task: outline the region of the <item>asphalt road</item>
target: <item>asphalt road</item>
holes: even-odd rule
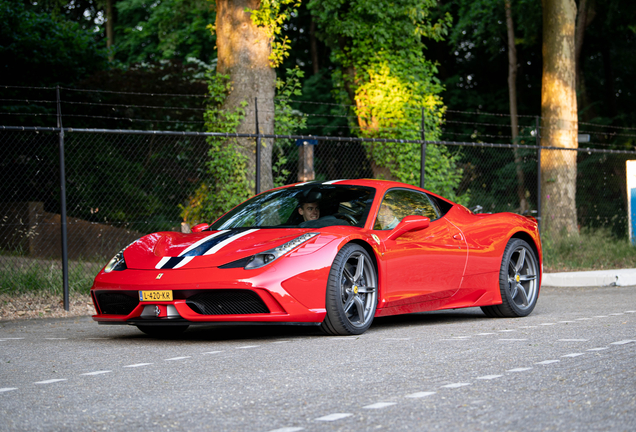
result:
[[[0,322],[0,430],[141,430],[270,431],[473,430],[496,431],[575,430],[636,431],[636,287],[543,288],[534,314],[524,319],[487,319],[478,308],[377,319],[370,330],[360,337],[324,337],[316,327],[194,327],[177,340],[164,341],[148,338],[132,326],[99,326],[89,318]]]

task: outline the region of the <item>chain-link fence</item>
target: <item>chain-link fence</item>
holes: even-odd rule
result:
[[[66,212],[68,279],[71,291],[86,291],[99,269],[122,247],[150,231],[182,230],[182,209],[203,182],[210,182],[209,167],[210,134],[202,133],[205,95],[126,93],[64,89],[64,100],[50,88],[6,88],[1,111],[6,125],[22,120],[31,127],[0,126],[0,293],[41,287],[59,293],[64,285],[62,251],[62,207]],[[320,109],[308,115],[308,133],[343,133],[339,136],[240,135],[256,150],[258,138],[273,150],[271,160],[261,161],[261,171],[270,174],[270,183],[256,181],[255,190],[245,191],[248,196],[263,186],[288,184],[301,181],[367,178],[390,178],[421,185],[422,158],[424,154],[424,187],[472,208],[481,207],[483,212],[509,211],[533,215],[544,220],[560,216],[557,209],[541,215],[542,199],[572,200],[568,209],[576,208],[575,222],[581,228],[605,228],[617,237],[627,237],[626,160],[636,159],[631,142],[636,135],[626,128],[580,123],[580,130],[591,149],[562,150],[537,146],[541,120],[534,116],[519,116],[518,136],[510,137],[510,116],[504,114],[447,110],[440,141],[363,139],[353,136],[349,107],[325,104],[325,115]],[[576,185],[575,189],[562,188],[564,196],[555,197],[545,191],[562,182]],[[66,113],[63,142],[54,121],[61,122],[61,105]],[[64,157],[65,202],[62,206],[61,153]],[[95,129],[125,124],[138,130]],[[297,109],[313,107],[299,101]],[[94,129],[67,128],[71,124]],[[381,154],[385,164],[375,163]]]

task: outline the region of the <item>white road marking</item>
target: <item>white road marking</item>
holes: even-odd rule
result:
[[[457,388],[465,386],[471,385],[471,383],[454,383],[450,384],[442,386],[442,388]]]
[[[212,351],[208,352],[204,352],[203,354],[214,354],[221,353],[224,351]]]
[[[559,362],[561,362],[558,360],[545,360],[547,361],[538,362],[534,364],[541,365],[545,365],[554,363]]]
[[[7,337],[3,337],[0,339],[7,340],[22,340],[25,338],[13,338]]]
[[[305,429],[301,427],[283,427],[285,428],[281,428],[269,431],[270,432],[297,432]]]
[[[499,330],[499,332],[514,332],[517,330],[513,329],[508,329],[504,330]]]
[[[281,341],[277,341],[271,342],[274,344],[279,344],[291,342],[288,340],[283,340]]]
[[[573,353],[569,354],[561,356],[562,357],[566,358],[571,357],[577,357],[585,354],[583,353]]]
[[[539,327],[537,326],[521,326],[517,328],[521,329],[534,328],[535,328]]]
[[[475,334],[478,335],[482,336],[489,335],[493,335],[497,333],[477,333],[479,334]]]
[[[589,340],[587,339],[560,339],[557,341],[570,342],[585,342]]]
[[[381,409],[389,406],[396,405],[396,403],[394,402],[379,402],[374,404],[368,405],[363,407],[363,409]]]
[[[558,321],[558,323],[573,323],[576,321],[569,321],[565,320],[567,321]]]
[[[152,363],[137,363],[139,364],[135,364],[123,366],[123,367],[128,368],[133,368],[145,366],[150,365],[152,365]]]
[[[42,381],[38,382],[33,383],[35,384],[49,384],[64,381],[68,380],[66,379],[51,379],[49,380]]]
[[[506,371],[508,372],[520,372],[527,371],[533,369],[532,367],[526,367],[524,368],[516,368],[509,370]]]
[[[632,342],[636,342],[635,340],[621,340],[623,341],[619,341],[610,343],[610,345],[620,345],[627,344]]]
[[[594,318],[605,318],[609,316],[607,316],[594,316]]]
[[[629,311],[625,311],[625,313],[636,313],[636,311],[631,310]]]
[[[110,373],[113,371],[107,370],[101,370],[103,371],[98,371],[86,373],[80,374],[82,376],[90,376],[103,374]]]
[[[525,341],[528,339],[497,339],[500,341]]]
[[[593,318],[578,318],[575,320],[590,320]]]
[[[45,340],[66,340],[69,338],[45,338]]]
[[[14,391],[12,390],[17,390],[17,388],[0,388],[0,393],[5,392]]]
[[[617,316],[624,315],[624,313],[612,313],[608,315],[612,316]]]
[[[348,417],[352,416],[354,414],[348,413],[333,413],[335,414],[331,414],[315,419],[317,421],[334,421],[342,419]]]
[[[586,351],[600,351],[609,349],[609,347],[598,347],[600,348],[595,348],[589,349]]]
[[[172,361],[181,360],[189,358],[191,358],[191,356],[183,356],[181,357],[177,357],[173,358],[165,359],[165,361]]]
[[[503,376],[501,375],[487,375],[485,376],[478,377],[475,379],[486,380],[490,380],[498,378]]]
[[[260,346],[258,345],[250,345],[246,346],[236,347],[236,349],[247,349],[256,348]]]
[[[436,392],[416,392],[418,393],[413,393],[405,396],[408,398],[421,398],[429,396],[436,394]]]
[[[454,340],[463,339],[468,339],[472,336],[456,336],[454,337],[450,338],[452,339],[456,339]]]
[[[542,323],[538,325],[545,326],[549,326],[557,324],[555,323]]]

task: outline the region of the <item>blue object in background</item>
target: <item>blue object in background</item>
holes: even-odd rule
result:
[[[297,139],[296,142],[296,146],[303,146],[306,141],[307,146],[308,145],[318,145],[318,140],[310,139]]]
[[[636,245],[636,188],[632,188],[630,191],[631,215],[630,213],[631,233],[631,241],[633,245]]]

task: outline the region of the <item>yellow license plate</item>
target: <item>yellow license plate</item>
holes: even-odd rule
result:
[[[155,290],[153,291],[139,291],[139,295],[140,301],[172,301],[173,299],[172,290]]]

